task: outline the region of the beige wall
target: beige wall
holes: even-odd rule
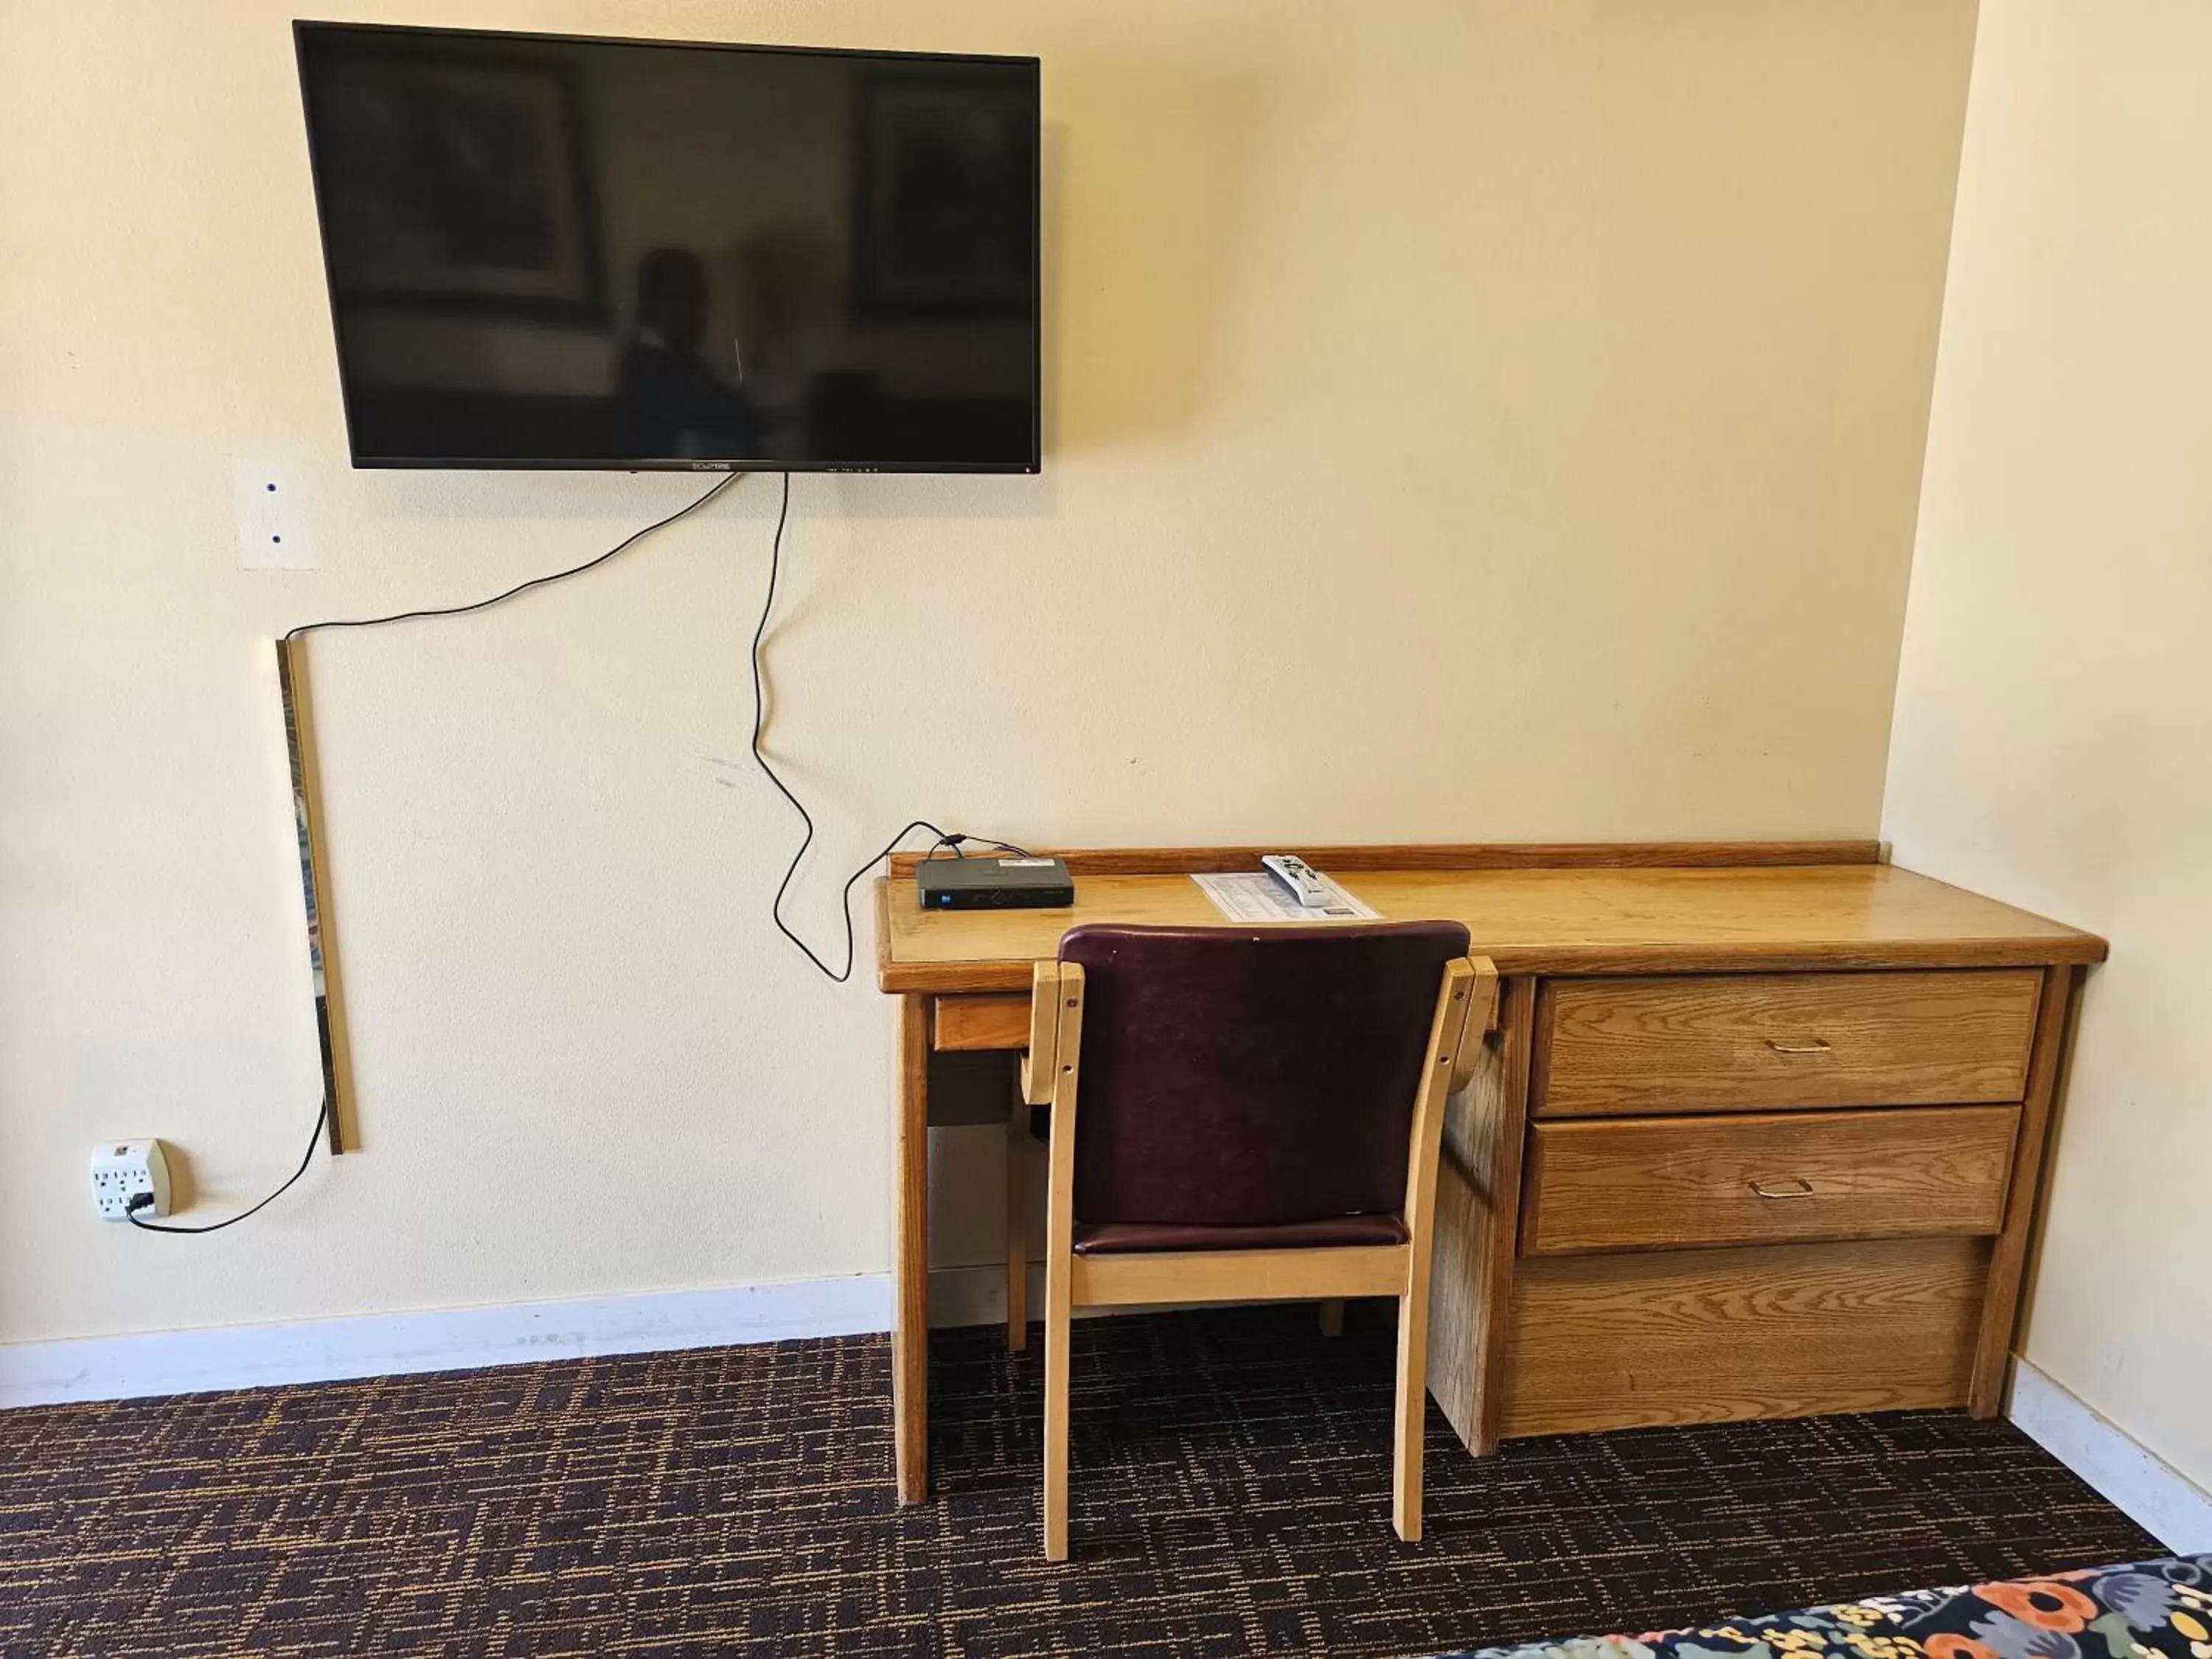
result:
[[[2212,1265],[2212,10],[2193,0],[1994,0],[1982,10],[1884,815],[1899,860],[2106,933],[2113,955],[2088,982],[2028,1325],[2027,1358],[2198,1484],[2212,1489],[2212,1422],[2203,1407],[2212,1346],[2200,1309]]]
[[[1048,459],[1042,479],[799,479],[771,744],[825,824],[794,913],[814,939],[834,939],[836,883],[911,814],[1041,842],[1863,836],[1875,828],[1973,21],[1965,0],[1816,6],[1729,0],[1553,4],[1396,0],[1349,15],[1329,0],[826,0],[818,5],[450,0],[375,8],[394,20],[1042,53],[1048,128]],[[9,0],[0,22],[0,1322],[1,1340],[884,1270],[889,1263],[889,1006],[866,986],[827,987],[769,930],[764,911],[796,825],[744,767],[746,635],[761,592],[774,484],[761,481],[615,567],[479,617],[319,640],[313,647],[366,1147],[245,1227],[201,1241],[145,1239],[93,1218],[82,1164],[95,1137],[158,1133],[184,1151],[207,1216],[259,1194],[297,1157],[317,1089],[269,637],[301,619],[471,598],[604,546],[697,488],[681,477],[358,474],[347,471],[286,21],[276,0]],[[312,496],[319,574],[240,574],[230,535],[227,448],[295,445]],[[996,1196],[989,1132],[949,1136],[946,1177]]]

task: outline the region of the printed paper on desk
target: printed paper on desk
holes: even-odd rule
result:
[[[1224,918],[1232,922],[1266,922],[1320,923],[1380,920],[1379,913],[1324,874],[1321,878],[1330,892],[1328,904],[1310,908],[1302,905],[1293,893],[1273,875],[1262,872],[1194,874],[1191,878],[1206,893]]]

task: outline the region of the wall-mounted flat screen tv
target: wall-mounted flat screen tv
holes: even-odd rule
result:
[[[301,22],[295,26],[313,178],[352,457],[358,466],[1035,472],[1040,465],[1039,65],[1036,58],[758,47]]]

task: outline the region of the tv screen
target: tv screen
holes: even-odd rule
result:
[[[1034,58],[732,46],[301,22],[295,27],[312,164],[353,462],[361,466],[1036,471],[1039,463],[1038,64]]]

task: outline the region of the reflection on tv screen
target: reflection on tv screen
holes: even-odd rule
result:
[[[296,29],[317,196],[354,459],[362,465],[687,466],[1035,471],[1038,462],[1038,66],[1036,60],[683,45],[301,23]]]

